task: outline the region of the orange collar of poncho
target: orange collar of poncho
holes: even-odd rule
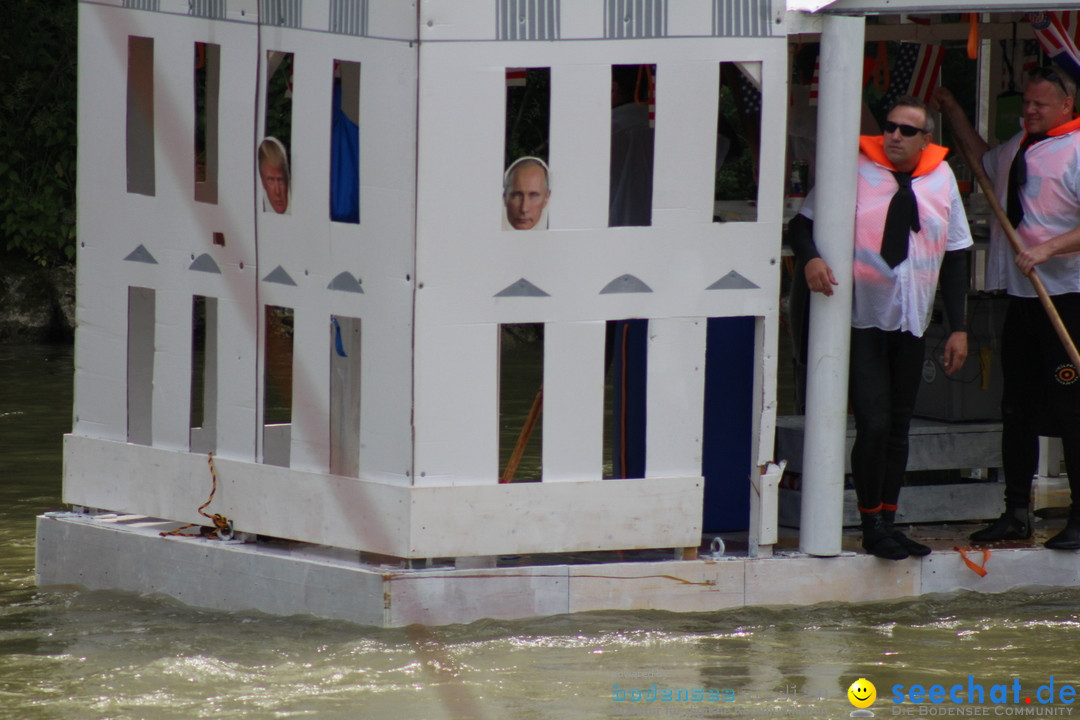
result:
[[[871,160],[897,173],[896,168],[888,158],[884,150],[884,137],[880,135],[860,136],[859,145],[861,152]],[[918,177],[929,173],[944,161],[949,151],[945,147],[931,143],[922,152],[916,167],[912,173],[912,177]]]

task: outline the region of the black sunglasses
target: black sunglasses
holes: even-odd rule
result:
[[[1064,94],[1069,98],[1072,94],[1066,87],[1063,79],[1054,69],[1048,66],[1041,66],[1029,71],[1029,79],[1040,79],[1057,84]]]
[[[890,134],[898,130],[905,137],[912,137],[919,133],[927,133],[926,129],[906,124],[900,124],[890,121],[885,121],[882,126],[884,134]]]

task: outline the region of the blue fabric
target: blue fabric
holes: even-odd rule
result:
[[[750,488],[749,478],[752,468],[752,430],[753,426],[756,322],[755,317],[708,318],[707,328],[705,370],[702,473],[704,480],[703,532],[741,531],[749,528]]]
[[[334,84],[333,109],[331,135],[331,184],[330,213],[332,221],[355,223],[359,223],[359,135],[358,126],[350,120],[341,108],[342,91],[340,81]]]
[[[334,341],[337,354],[341,357],[348,357],[343,345],[341,326],[337,318],[333,316],[332,322],[335,332]]]

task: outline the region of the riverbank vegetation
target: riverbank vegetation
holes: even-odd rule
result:
[[[0,256],[24,259],[41,266],[59,266],[73,262],[75,255],[75,235],[77,51],[77,4],[71,0],[0,0],[0,134]]]

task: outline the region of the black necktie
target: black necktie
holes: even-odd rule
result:
[[[1007,190],[1007,216],[1013,228],[1017,228],[1024,217],[1024,213],[1020,198],[1020,190],[1027,182],[1026,150],[1033,144],[1047,138],[1045,134],[1028,135],[1021,144],[1010,167]]]
[[[886,216],[881,249],[881,255],[891,269],[901,263],[908,256],[908,243],[910,231],[918,232],[921,228],[916,197],[911,187],[911,173],[892,172],[898,184],[898,188],[891,201]]]

